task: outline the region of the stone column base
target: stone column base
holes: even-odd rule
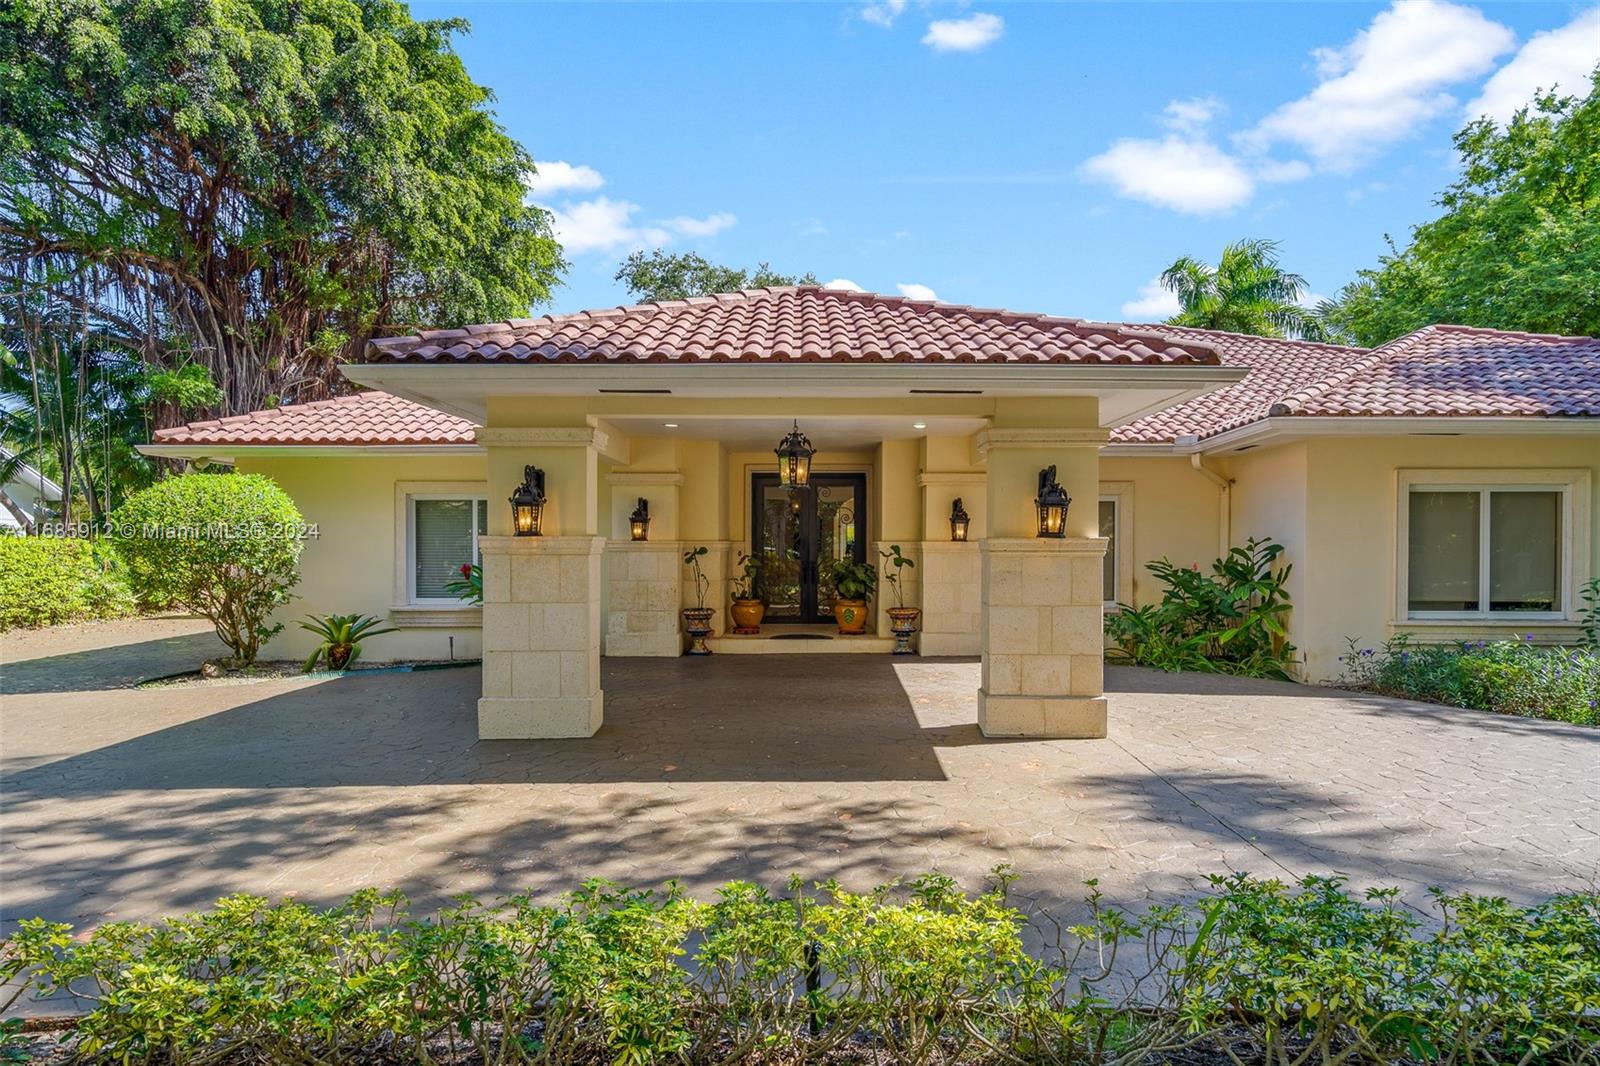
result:
[[[603,722],[603,692],[598,691],[591,697],[523,698],[481,698],[478,703],[479,737],[486,740],[583,738],[593,736]]]
[[[978,722],[980,730],[986,737],[1010,737],[1095,739],[1107,737],[1107,702],[1105,696],[1075,697],[1016,695],[991,695],[981,688],[978,693]]]

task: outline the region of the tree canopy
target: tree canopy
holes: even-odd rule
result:
[[[1543,94],[1503,127],[1486,118],[1468,124],[1453,140],[1462,161],[1462,175],[1437,198],[1442,216],[1413,229],[1411,245],[1382,258],[1377,269],[1363,270],[1322,313],[1330,328],[1358,344],[1375,346],[1432,323],[1442,322],[1510,330],[1600,336],[1600,70],[1596,68],[1587,98]]]
[[[546,213],[525,200],[531,157],[494,121],[490,92],[470,80],[450,41],[466,25],[459,20],[415,21],[397,0],[0,0],[0,229],[0,256],[8,265],[4,294],[25,314],[28,294],[46,286],[140,340],[144,361],[160,366],[201,365],[220,388],[223,414],[324,394],[334,384],[333,364],[354,355],[375,331],[516,317],[547,298],[564,265]]]
[[[614,277],[624,283],[629,293],[641,302],[683,299],[689,297],[752,288],[818,283],[812,273],[797,276],[777,273],[764,261],[751,270],[715,264],[695,253],[669,253],[661,248],[647,253],[636,250],[620,265]]]
[[[1308,290],[1304,278],[1280,267],[1276,242],[1256,239],[1227,244],[1215,267],[1187,255],[1176,260],[1160,276],[1160,284],[1179,298],[1180,312],[1167,320],[1170,324],[1272,337],[1321,338],[1322,330],[1314,315],[1299,302]]]

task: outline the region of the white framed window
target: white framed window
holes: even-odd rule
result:
[[[1404,620],[1463,619],[1482,621],[1562,620],[1575,611],[1574,590],[1586,577],[1575,572],[1585,567],[1586,548],[1575,554],[1574,544],[1586,544],[1588,483],[1587,471],[1401,471],[1398,511],[1396,615]]]
[[[1117,603],[1133,603],[1133,482],[1101,482],[1098,503],[1098,535],[1109,541],[1103,564],[1103,603],[1106,609],[1114,609]]]
[[[487,534],[487,500],[485,496],[446,492],[418,492],[405,495],[405,603],[415,605],[460,606],[461,599],[447,590],[446,585],[460,577],[463,564],[480,564],[478,538]]]

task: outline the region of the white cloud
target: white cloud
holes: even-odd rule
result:
[[[864,292],[865,290],[855,282],[851,280],[843,278],[836,278],[824,283],[823,288],[827,290],[855,292]]]
[[[1301,160],[1273,161],[1268,160],[1258,162],[1253,169],[1259,180],[1269,183],[1281,183],[1302,180],[1311,174],[1311,167]]]
[[[681,236],[694,237],[709,237],[736,224],[737,218],[732,213],[718,212],[701,219],[684,216],[673,217],[664,221],[660,225]]]
[[[1248,201],[1254,190],[1254,179],[1242,164],[1207,140],[1170,135],[1162,139],[1121,139],[1105,152],[1088,160],[1082,169],[1089,178],[1112,186],[1119,195],[1187,213],[1206,214],[1230,210]]]
[[[632,202],[601,197],[593,200],[551,208],[555,235],[565,251],[575,255],[595,251],[611,252],[661,245],[670,241],[671,233],[659,227],[638,226],[631,220],[640,207]]]
[[[1191,134],[1197,133],[1208,125],[1224,109],[1222,104],[1214,95],[1181,100],[1172,100],[1165,108],[1163,114],[1163,123],[1176,132]]]
[[[527,177],[525,181],[530,194],[536,198],[545,197],[558,193],[574,191],[590,191],[604,186],[604,178],[597,170],[585,165],[575,165],[562,161],[535,162],[536,173]]]
[[[953,51],[970,52],[982,49],[1000,38],[1004,29],[1003,19],[997,15],[986,13],[975,13],[964,18],[937,20],[930,23],[921,42],[940,52]]]
[[[914,283],[899,283],[896,287],[901,295],[910,299],[922,301],[936,301],[938,297],[934,290],[925,285]]]
[[[1302,294],[1298,301],[1299,306],[1308,310],[1314,310],[1321,304],[1329,300],[1329,298],[1323,294],[1307,290]]]
[[[1126,321],[1148,322],[1161,321],[1175,316],[1181,309],[1177,296],[1163,287],[1158,277],[1142,285],[1136,298],[1121,305],[1121,314]]]
[[[1456,106],[1446,87],[1484,73],[1514,42],[1513,32],[1474,9],[1438,0],[1397,0],[1345,45],[1314,51],[1321,83],[1307,95],[1279,107],[1240,139],[1242,144],[1258,150],[1283,141],[1302,147],[1325,169],[1349,170],[1384,145],[1407,136],[1422,123]]]
[[[879,0],[879,2],[870,2],[863,5],[860,14],[865,21],[884,28],[890,28],[907,7],[907,0]]]
[[[1563,95],[1585,96],[1589,90],[1591,72],[1600,60],[1600,5],[1586,11],[1564,27],[1536,34],[1526,42],[1512,59],[1488,79],[1479,96],[1466,107],[1467,118],[1487,116],[1499,123],[1505,124],[1518,109],[1528,105],[1537,91],[1558,88]]]

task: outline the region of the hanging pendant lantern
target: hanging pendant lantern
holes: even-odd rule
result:
[[[648,540],[648,531],[650,520],[648,501],[642,497],[637,499],[637,506],[629,516],[631,540],[637,542],[643,542]]]
[[[525,466],[525,478],[509,498],[513,514],[513,528],[516,536],[542,536],[542,515],[546,499],[544,472],[535,466]]]
[[[778,470],[782,486],[789,489],[802,489],[808,487],[811,461],[816,451],[809,439],[800,431],[796,420],[790,433],[783,438],[775,452],[778,459]]]
[[[1071,499],[1056,478],[1056,467],[1052,465],[1040,471],[1036,504],[1038,523],[1038,538],[1065,539],[1065,522]]]

